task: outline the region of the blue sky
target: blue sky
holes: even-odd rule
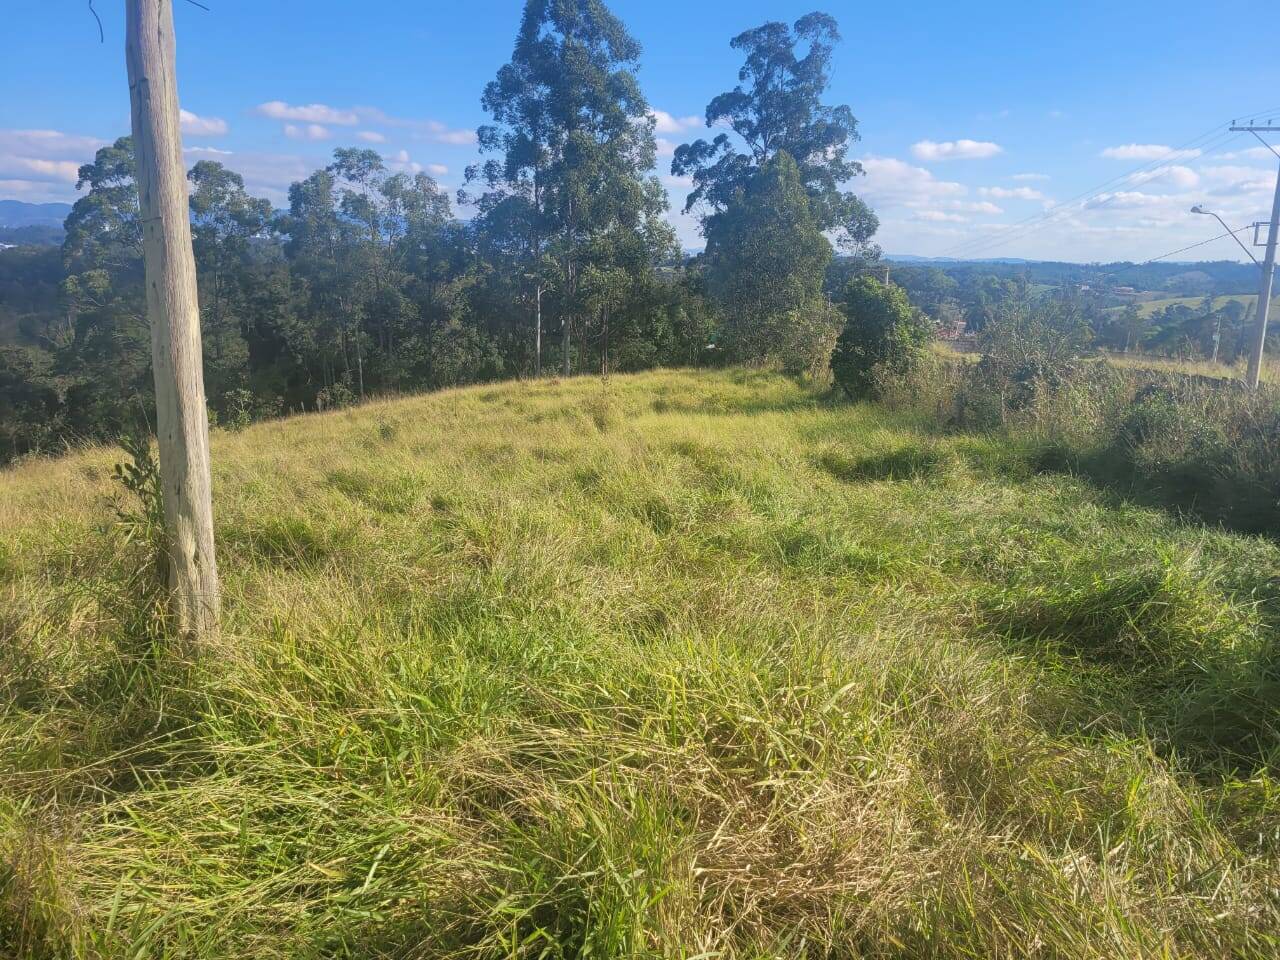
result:
[[[853,150],[868,172],[853,183],[882,216],[881,244],[888,252],[1092,260],[1147,259],[1223,232],[1210,220],[1186,212],[1203,201],[1236,226],[1268,216],[1277,161],[1250,137],[1208,133],[1234,116],[1270,109],[1280,123],[1280,31],[1276,21],[1258,29],[1263,0],[1217,2],[948,2],[826,4],[845,35],[835,61],[831,100],[852,105],[863,137]],[[177,0],[180,82],[190,158],[216,158],[242,173],[254,191],[282,203],[288,184],[323,164],[336,146],[369,145],[400,169],[425,169],[453,189],[471,159],[483,85],[510,54],[522,4],[512,1],[340,3],[330,0],[206,0],[210,13]],[[0,68],[0,199],[74,200],[75,167],[103,142],[129,131],[129,110],[123,58],[122,2],[97,0],[107,43],[81,0],[5,0],[6,38]],[[790,21],[815,7],[808,2],[616,0],[612,5],[644,47],[639,80],[659,117],[660,150],[695,137],[708,99],[735,84],[740,57],[727,45],[732,34],[770,19]],[[662,158],[659,167],[673,199],[672,218],[686,247],[700,246],[694,221],[678,214],[685,192]],[[1243,258],[1235,244],[1224,239],[1186,253],[1186,258]],[[1143,166],[1143,171],[1073,203],[1070,199]]]

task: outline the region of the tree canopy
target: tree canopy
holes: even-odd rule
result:
[[[876,253],[871,243],[879,222],[867,204],[841,186],[863,172],[861,165],[848,157],[849,146],[860,139],[857,121],[848,105],[828,105],[821,101],[830,84],[831,57],[840,37],[836,20],[828,14],[813,11],[791,25],[771,21],[733,37],[730,46],[745,53],[737,87],[712,99],[705,111],[707,127],[728,127],[738,139],[724,132],[677,147],[671,169],[674,175],[692,177],[693,186],[685,205],[685,213],[704,208],[704,231],[710,239],[718,215],[728,208],[749,179],[781,152],[789,154],[795,163],[819,228],[834,235],[842,246],[864,253]]]

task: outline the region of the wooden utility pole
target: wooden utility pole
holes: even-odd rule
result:
[[[160,465],[169,556],[172,617],[181,634],[198,641],[211,638],[217,629],[220,603],[213,530],[208,422],[202,370],[202,354],[196,277],[189,218],[189,198],[182,151],[175,59],[175,40],[171,0],[126,0],[126,50],[144,251],[147,314],[151,330]]]

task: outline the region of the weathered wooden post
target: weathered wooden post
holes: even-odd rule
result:
[[[147,311],[151,332],[157,408],[157,431],[168,544],[172,617],[181,634],[198,641],[208,639],[217,632],[220,603],[213,530],[208,421],[204,389],[196,275],[190,228],[188,191],[182,151],[175,59],[175,40],[171,0],[126,0],[126,51],[143,236]]]

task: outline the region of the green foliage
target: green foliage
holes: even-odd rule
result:
[[[656,265],[674,254],[674,234],[663,218],[667,197],[657,178],[647,174],[655,162],[654,122],[635,76],[641,49],[622,23],[601,0],[527,0],[512,59],[485,88],[482,104],[495,120],[477,131],[481,151],[502,155],[467,169],[467,181],[486,188],[477,198],[482,229],[522,275],[520,286],[534,289],[559,318],[563,373],[569,375],[573,361],[571,339],[575,326],[580,337],[600,336],[603,356],[607,322],[631,299],[626,288],[645,285]]]
[[[979,422],[985,419],[1003,422],[1009,413],[1027,408],[1040,396],[1057,391],[1072,379],[1092,338],[1091,331],[1077,303],[1065,298],[1033,300],[1023,294],[1001,300],[984,324],[978,342],[981,358],[973,370],[966,396],[969,414]]]
[[[831,349],[838,322],[822,296],[822,282],[832,255],[831,247],[810,211],[808,196],[800,180],[798,169],[790,155],[782,152],[753,175],[717,219],[715,230],[709,234],[705,256],[707,285],[724,318],[721,344],[729,358],[750,362],[777,360],[792,373],[824,366]]]
[[[112,474],[120,490],[113,507],[120,546],[125,550],[136,549],[142,557],[138,582],[139,608],[144,610],[159,601],[159,595],[168,579],[169,545],[166,530],[162,484],[159,463],[153,450],[153,437],[140,431],[126,434],[120,439],[120,445],[128,459],[115,463]]]
[[[842,306],[845,321],[831,359],[834,382],[855,400],[874,397],[879,382],[884,378],[899,379],[908,374],[919,364],[932,333],[928,320],[909,302],[902,288],[881,283],[873,277],[865,276],[851,281],[845,289]]]
[[[748,190],[750,181],[783,152],[792,157],[819,229],[834,233],[842,245],[874,255],[870,240],[878,227],[878,219],[854,193],[840,190],[841,185],[863,172],[860,163],[848,159],[849,146],[858,141],[857,122],[847,105],[829,106],[821,102],[830,82],[830,64],[834,46],[840,39],[837,23],[830,15],[815,11],[798,19],[792,28],[781,22],[770,22],[735,36],[730,46],[743,51],[746,58],[738,78],[745,83],[712,99],[706,110],[706,126],[728,126],[747,148],[743,153],[727,133],[677,147],[672,164],[672,174],[692,177],[694,187],[686,200],[685,213],[704,207],[703,228],[710,243],[720,214],[735,204],[738,193]]]

